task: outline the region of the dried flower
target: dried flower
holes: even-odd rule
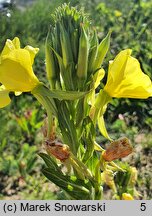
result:
[[[103,157],[105,160],[110,162],[111,161],[125,157],[132,153],[133,149],[133,147],[132,147],[130,142],[128,138],[123,138],[119,139],[115,141],[111,142],[110,146],[107,149],[103,154]]]

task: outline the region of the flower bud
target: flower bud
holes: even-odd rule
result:
[[[64,25],[63,27],[60,23],[60,38],[62,53],[63,62],[65,69],[68,65],[68,64],[72,62],[73,60],[72,51],[71,51],[72,49],[71,48],[69,36],[64,27]]]
[[[85,80],[87,77],[88,59],[88,55],[89,47],[88,38],[84,28],[82,24],[81,26],[81,33],[79,41],[79,49],[78,60],[77,71],[77,75],[80,80]]]

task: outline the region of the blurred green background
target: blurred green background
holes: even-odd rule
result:
[[[43,166],[43,162],[36,154],[43,149],[43,139],[41,129],[45,116],[45,112],[30,94],[26,94],[16,97],[12,94],[12,103],[7,107],[0,110],[0,199],[59,199],[59,194],[58,189],[47,181],[40,171]],[[71,0],[70,4],[79,8],[84,7],[86,13],[88,13],[93,26],[97,29],[100,40],[104,37],[110,29],[112,29],[111,46],[104,64],[105,69],[107,70],[108,61],[114,58],[117,53],[122,49],[131,48],[133,51],[133,56],[137,58],[140,62],[142,70],[152,78],[152,74],[151,70],[152,64],[152,18],[151,14],[152,6],[152,0],[75,0]],[[116,99],[110,104],[106,113],[106,124],[110,133],[113,138],[118,138],[122,136],[126,136],[131,139],[135,152],[131,159],[128,159],[130,165],[136,166],[138,173],[137,189],[141,194],[141,199],[152,199],[152,173],[151,175],[152,164],[152,97],[146,100],[126,99]],[[12,39],[16,36],[20,38],[23,47],[28,44],[41,49],[35,60],[34,70],[40,80],[46,82],[45,67],[44,45],[49,26],[51,15],[55,8],[63,3],[70,1],[60,0],[37,0],[33,1],[17,0],[5,8],[0,8],[0,50],[1,52],[7,38]],[[98,133],[97,141],[104,145],[107,141]],[[111,199],[110,195],[106,195],[107,199]]]

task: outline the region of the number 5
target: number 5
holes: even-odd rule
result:
[[[141,203],[140,211],[141,209],[141,211],[145,211],[146,209],[146,203]]]

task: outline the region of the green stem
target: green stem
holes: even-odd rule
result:
[[[57,111],[56,106],[54,100],[50,97],[48,95],[49,90],[44,86],[41,84],[37,86],[36,86],[31,93],[32,93],[37,100],[41,103],[46,110],[48,118],[48,124],[47,137],[51,136],[50,135],[52,123],[52,112],[56,117],[57,115]]]

